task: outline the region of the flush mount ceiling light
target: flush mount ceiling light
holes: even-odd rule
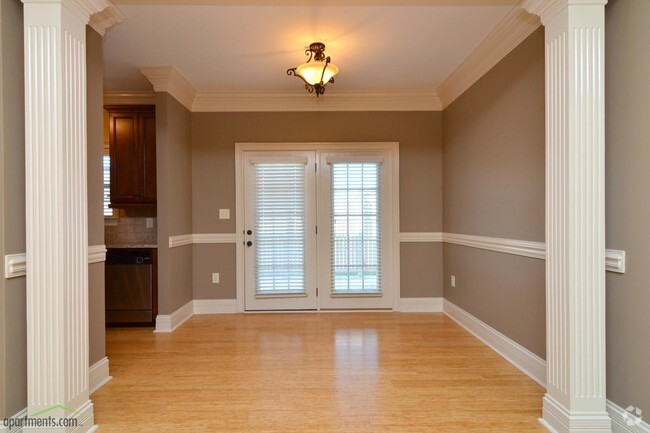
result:
[[[334,76],[339,72],[339,68],[331,62],[330,57],[324,57],[325,44],[319,42],[315,42],[310,45],[309,49],[304,52],[309,58],[306,62],[295,68],[291,68],[287,70],[287,75],[299,77],[305,82],[305,87],[309,93],[316,93],[317,97],[324,93],[326,84],[330,83],[334,83]]]

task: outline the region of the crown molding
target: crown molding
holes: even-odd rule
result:
[[[441,111],[442,106],[436,92],[428,91],[384,92],[328,92],[320,98],[306,92],[295,92],[200,92],[196,95],[192,107],[192,112],[279,112],[302,111]]]
[[[103,37],[109,28],[122,22],[126,19],[126,15],[118,8],[111,4],[100,12],[96,13],[90,17],[89,25]]]
[[[532,15],[520,7],[515,7],[487,36],[463,62],[443,83],[437,90],[443,110],[448,106],[468,89],[541,25],[540,17]]]
[[[131,6],[138,5],[148,5],[146,6],[158,5],[207,6],[304,6],[308,5],[327,6],[492,6],[513,5],[517,3],[517,0],[113,0],[118,4]]]
[[[123,91],[104,91],[103,102],[104,106],[113,105],[155,105],[155,92],[151,91],[133,91],[129,92]]]
[[[189,110],[192,111],[192,106],[197,93],[195,88],[172,66],[163,67],[141,68],[140,71],[152,84],[155,92],[167,92],[177,100]]]

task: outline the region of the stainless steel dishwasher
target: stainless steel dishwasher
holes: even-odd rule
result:
[[[106,322],[108,326],[154,326],[156,310],[155,267],[156,250],[151,248],[109,248],[107,252],[105,278],[105,298]]]

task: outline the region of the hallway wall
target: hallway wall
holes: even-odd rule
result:
[[[158,237],[158,285],[159,315],[166,315],[170,314],[193,299],[192,284],[193,251],[191,245],[169,248],[168,240],[170,236],[192,234],[192,199],[193,195],[192,178],[191,119],[191,113],[175,99],[166,92],[156,93],[156,149]]]
[[[647,366],[650,355],[650,300],[649,279],[650,200],[647,193],[650,182],[650,121],[650,58],[648,54],[650,3],[646,0],[610,0],[606,8],[606,194],[607,248],[626,250],[626,273],[607,273],[607,398],[622,407],[635,406],[650,413],[650,371]],[[544,52],[543,29],[539,29],[514,50],[444,111],[444,231],[534,241],[544,241]],[[545,261],[452,245],[444,245],[444,297],[540,356],[545,356]],[[449,285],[451,273],[457,276],[456,289]]]
[[[636,406],[644,410],[644,421],[650,413],[650,371],[648,364],[650,357],[650,269],[648,265],[650,232],[650,107],[650,56],[648,50],[650,42],[650,28],[647,21],[650,16],[650,0],[609,0],[606,10],[606,193],[607,248],[626,250],[626,274],[607,273],[607,381],[608,397],[622,407]]]
[[[0,256],[25,253],[25,188],[24,113],[23,25],[22,4],[20,0],[0,0],[0,37],[1,41],[0,80],[0,96],[1,100],[0,115]],[[0,266],[0,361],[0,419],[17,413],[26,407],[27,372],[26,367],[26,277],[6,279],[4,273],[4,266]]]
[[[444,128],[443,203],[444,231],[451,233],[544,242],[545,211],[544,32],[542,27],[530,36],[446,109],[443,116]],[[444,244],[444,297],[466,311],[513,339],[541,357],[545,357],[545,261],[463,246]],[[456,277],[456,288],[450,285],[451,274]]]
[[[88,224],[89,228],[88,239],[89,246],[104,245],[103,185],[103,142],[104,138],[103,127],[103,37],[91,28],[87,27],[86,35],[87,41],[86,49],[87,67],[87,129],[88,137],[87,141],[88,179]],[[91,366],[106,356],[105,343],[105,297],[104,262],[89,264],[89,361]]]

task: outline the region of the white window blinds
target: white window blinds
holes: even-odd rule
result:
[[[103,212],[104,216],[113,216],[113,210],[110,206],[110,155],[103,155]]]
[[[359,162],[345,163],[333,162],[331,166],[331,249],[332,293],[381,293],[381,278],[380,257],[381,247],[379,203],[380,197],[380,162]]]
[[[260,295],[288,294],[305,293],[306,289],[305,250],[306,211],[305,204],[305,163],[261,163],[254,163],[254,174],[255,226],[254,230],[256,293]]]

